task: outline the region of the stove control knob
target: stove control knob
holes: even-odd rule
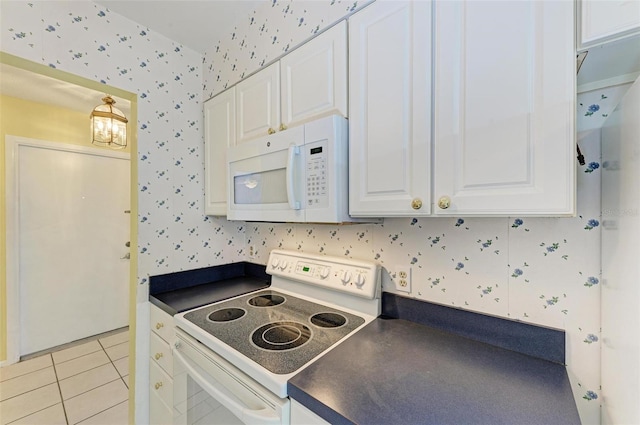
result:
[[[279,259],[277,258],[273,258],[271,262],[271,266],[274,270],[275,269],[278,267],[279,263]]]
[[[329,268],[325,267],[320,270],[320,275],[321,279],[326,279],[329,275]]]
[[[350,282],[351,278],[351,272],[347,270],[345,272],[344,270],[341,274],[340,281],[341,279],[342,283],[346,285],[346,284]]]
[[[283,260],[280,264],[280,268],[281,270],[285,270],[287,268],[288,264],[289,263],[285,260]]]
[[[361,273],[358,273],[356,276],[355,283],[357,287],[362,287],[364,284],[366,280],[366,278],[365,274]]]

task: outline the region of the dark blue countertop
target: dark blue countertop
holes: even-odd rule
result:
[[[579,424],[580,421],[565,366],[561,363],[536,357],[524,352],[544,350],[562,339],[562,347],[551,349],[555,357],[560,353],[564,362],[564,332],[418,301],[385,293],[383,300],[384,314],[295,376],[288,383],[288,395],[333,424]],[[516,341],[509,342],[509,349],[482,341],[503,341],[495,330],[506,329]],[[474,319],[467,314],[479,316],[480,323],[490,324],[496,321],[510,322],[483,332],[476,319],[466,323],[459,318]],[[443,309],[439,318],[433,316],[435,309]],[[526,339],[534,339],[531,345]],[[408,315],[413,321],[405,320]]]
[[[150,277],[150,302],[171,315],[240,295],[269,287],[271,282],[271,276],[267,274],[265,266],[246,262],[235,263],[160,275]]]

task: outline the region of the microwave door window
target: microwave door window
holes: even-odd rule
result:
[[[246,205],[249,204],[257,205],[283,203],[287,203],[286,176],[286,168],[281,168],[257,173],[238,175],[234,177],[234,203]]]

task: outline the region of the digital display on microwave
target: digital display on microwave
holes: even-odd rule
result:
[[[322,147],[315,147],[317,148],[312,148],[310,151],[310,153],[311,155],[319,153],[322,153]]]

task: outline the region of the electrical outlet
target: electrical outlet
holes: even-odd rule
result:
[[[395,271],[393,278],[394,283],[396,288],[396,290],[409,293],[411,292],[411,268],[407,266],[396,266]]]
[[[254,259],[256,253],[255,248],[253,245],[249,245],[248,250],[248,255],[249,259]]]

